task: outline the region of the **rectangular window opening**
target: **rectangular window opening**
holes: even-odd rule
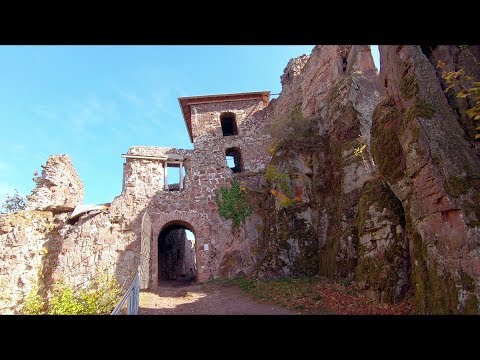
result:
[[[238,131],[236,122],[235,117],[233,114],[229,113],[221,115],[221,125],[223,136],[229,136],[238,135]]]
[[[241,153],[239,148],[230,148],[225,151],[227,166],[235,173],[241,172],[243,169],[241,157]]]
[[[165,169],[165,179],[164,183],[166,191],[180,191],[184,189],[185,169],[184,164],[179,162],[177,163],[168,163],[167,161],[167,165]]]

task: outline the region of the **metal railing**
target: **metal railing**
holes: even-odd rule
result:
[[[130,286],[116,307],[110,315],[117,315],[121,314],[121,310],[126,301],[127,303],[127,310],[126,315],[137,315],[138,311],[139,303],[140,276],[140,271],[137,272]]]

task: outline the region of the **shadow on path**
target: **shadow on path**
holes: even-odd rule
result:
[[[208,315],[293,315],[295,313],[276,305],[264,303],[259,303],[251,299],[239,288],[232,286],[210,285],[183,284],[183,286],[179,284],[161,283],[157,289],[153,291],[144,291],[140,292],[140,300],[139,315],[191,315],[195,314]]]

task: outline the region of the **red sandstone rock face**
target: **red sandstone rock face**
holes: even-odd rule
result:
[[[365,290],[367,294],[381,302],[394,302],[402,299],[410,287],[410,266],[408,250],[408,240],[405,234],[405,216],[401,203],[381,178],[376,178],[364,183],[359,203],[359,213],[357,223],[359,241],[357,266],[355,270],[356,280],[360,288]]]
[[[442,77],[442,73],[446,73],[450,71],[456,71],[463,70],[466,76],[472,77],[474,81],[480,81],[480,46],[461,46],[439,45],[434,47],[423,47],[422,51],[427,57],[437,72],[437,76],[441,79],[441,83],[442,89],[446,90],[448,86]],[[479,141],[475,139],[476,130],[475,122],[466,116],[466,111],[473,103],[473,99],[469,98],[458,98],[456,95],[461,89],[457,86],[447,92],[447,99],[450,105],[457,115],[460,124],[465,133],[466,138],[473,143],[480,149]],[[438,67],[440,61],[445,64],[444,67]]]
[[[245,227],[235,238],[222,263],[223,272],[229,275],[253,269],[253,274],[263,277],[294,275],[311,275],[317,273],[329,275],[352,274],[357,256],[356,208],[363,183],[376,172],[367,147],[362,156],[354,156],[354,149],[362,143],[369,144],[372,113],[379,99],[378,78],[368,46],[316,46],[310,56],[302,56],[289,62],[282,77],[282,94],[268,106],[268,119],[271,124],[277,124],[292,116],[294,111],[301,112],[294,116],[307,118],[318,129],[308,138],[296,143],[294,138],[275,154],[271,162],[282,173],[289,175],[289,185],[292,192],[301,194],[301,203],[289,209],[281,208],[279,199],[269,193],[270,188],[278,190],[273,183],[264,184],[263,191],[252,193],[255,200],[255,215],[248,219]],[[238,266],[240,256],[243,260],[243,268]],[[279,137],[284,135],[280,128]]]
[[[480,189],[480,163],[477,151],[467,140],[464,132],[459,124],[459,118],[448,102],[434,67],[419,46],[380,46],[382,65],[380,72],[384,100],[376,111],[372,132],[372,151],[380,172],[385,177],[394,193],[401,201],[405,210],[412,269],[412,283],[420,312],[439,313],[479,313],[478,303],[480,270],[479,244],[480,234],[480,212],[478,208]]]

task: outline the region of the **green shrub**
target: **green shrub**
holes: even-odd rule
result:
[[[33,289],[26,299],[22,312],[24,314],[44,314],[67,315],[111,314],[119,300],[120,288],[116,280],[105,275],[102,275],[97,278],[85,289],[81,289],[75,290],[72,286],[62,283],[55,284],[52,296],[47,307],[44,300],[38,293],[38,288]]]
[[[312,134],[317,133],[315,122],[311,119],[306,118],[303,114],[301,107],[301,103],[294,105],[288,116],[281,116],[275,119],[270,123],[269,132],[273,139],[273,143],[269,148],[269,152],[273,155],[279,148],[295,148],[296,145],[300,147],[305,147],[308,140],[312,138]]]
[[[221,187],[219,191],[215,195],[215,199],[218,206],[218,211],[220,216],[226,219],[232,219],[232,228],[236,229],[240,223],[245,221],[247,217],[251,214],[252,208],[249,202],[245,187],[242,186],[238,181],[234,180],[231,185],[231,187]]]
[[[22,314],[29,315],[35,315],[44,314],[45,308],[45,302],[42,296],[38,295],[38,287],[34,287],[27,296],[23,305]]]

